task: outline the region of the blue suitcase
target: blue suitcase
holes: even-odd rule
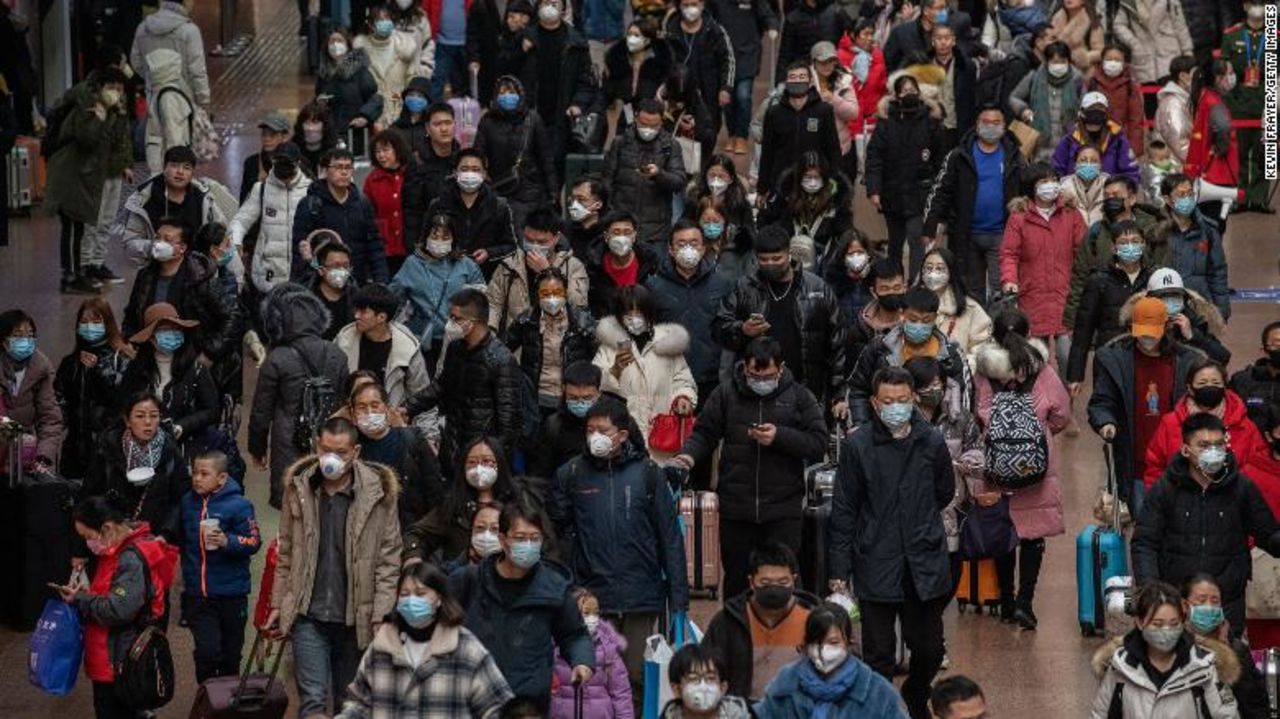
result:
[[[1078,596],[1078,617],[1082,634],[1086,637],[1104,635],[1106,620],[1105,588],[1108,578],[1128,575],[1128,560],[1125,540],[1120,530],[1119,499],[1112,501],[1117,513],[1110,526],[1090,524],[1076,538],[1076,561]],[[1105,443],[1104,448],[1107,470],[1107,489],[1113,498],[1117,497],[1117,483],[1114,470],[1113,449],[1111,443]]]

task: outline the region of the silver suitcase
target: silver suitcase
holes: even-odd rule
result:
[[[7,200],[9,209],[14,210],[22,210],[30,208],[33,203],[33,197],[31,185],[31,160],[29,147],[15,146],[10,151],[6,157],[5,167],[7,178],[8,196]]]

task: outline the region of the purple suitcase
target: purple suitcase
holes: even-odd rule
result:
[[[208,679],[199,688],[189,719],[283,719],[289,703],[284,683],[276,679],[288,640],[280,641],[269,673],[263,673],[266,657],[258,663],[257,672],[251,671],[263,637],[258,631],[244,670],[240,676],[225,676]]]

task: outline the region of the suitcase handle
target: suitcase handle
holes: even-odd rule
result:
[[[252,671],[252,666],[264,636],[262,631],[258,630],[255,635],[255,639],[244,669],[241,673],[239,685],[231,697],[230,708],[235,712],[244,697],[247,681]],[[263,698],[269,697],[283,659],[285,647],[289,638],[285,637],[279,640],[279,648],[276,654],[268,677],[268,681],[263,691]]]
[[[1111,494],[1113,507],[1112,528],[1117,532],[1121,531],[1119,490],[1115,467],[1113,442],[1104,442],[1104,458],[1107,471],[1107,491]]]

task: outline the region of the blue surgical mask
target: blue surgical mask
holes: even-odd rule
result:
[[[374,34],[381,38],[389,37],[396,27],[392,20],[383,18],[374,22]]]
[[[520,103],[520,95],[513,93],[502,93],[497,96],[497,103],[500,109],[509,112],[515,111],[518,107]]]
[[[723,223],[717,222],[708,222],[702,223],[701,227],[704,237],[712,240],[717,239],[723,234],[724,228]]]
[[[156,344],[159,349],[166,354],[174,354],[183,346],[185,339],[183,332],[176,330],[160,330],[155,333]]]
[[[542,542],[538,540],[512,542],[509,556],[513,564],[522,569],[530,569],[538,563],[541,556]]]
[[[569,413],[578,418],[585,418],[596,400],[586,399],[566,399],[565,404]]]
[[[1201,605],[1191,605],[1189,617],[1190,623],[1198,633],[1207,634],[1215,630],[1224,620],[1224,612],[1221,606],[1205,604]]]
[[[1174,201],[1173,206],[1174,211],[1179,214],[1185,216],[1191,215],[1194,211],[1197,204],[1196,199],[1192,196],[1178,198]]]
[[[1130,263],[1139,261],[1143,257],[1144,251],[1144,245],[1136,243],[1121,244],[1116,246],[1115,251],[1116,257],[1122,261]]]
[[[34,353],[36,348],[36,342],[34,337],[9,337],[7,344],[8,353],[12,359],[18,362],[23,362],[30,358]]]
[[[1100,173],[1100,165],[1095,163],[1082,163],[1076,166],[1076,175],[1082,180],[1088,182],[1097,178]]]
[[[422,628],[429,624],[434,616],[436,609],[433,603],[428,598],[417,596],[405,596],[398,599],[396,608],[398,613],[411,628]]]
[[[410,95],[405,97],[403,103],[405,108],[410,112],[416,114],[422,113],[426,108],[428,104],[426,98],[418,95]]]
[[[912,344],[921,344],[928,340],[932,334],[934,329],[934,325],[926,322],[912,322],[908,321],[903,323],[903,333],[907,340]]]
[[[891,429],[898,429],[905,425],[909,422],[913,412],[913,405],[907,401],[902,403],[891,403],[882,405],[879,411],[879,415],[884,424]]]
[[[237,254],[234,246],[230,246],[217,260],[217,264],[221,267],[227,267]]]
[[[1167,312],[1170,317],[1179,314],[1183,311],[1185,304],[1184,300],[1180,297],[1167,297],[1163,299]]]
[[[946,7],[936,12],[934,20],[937,25],[945,25],[949,17],[949,11]]]
[[[106,335],[106,329],[104,323],[80,323],[77,328],[77,332],[80,338],[91,344],[101,341]]]

